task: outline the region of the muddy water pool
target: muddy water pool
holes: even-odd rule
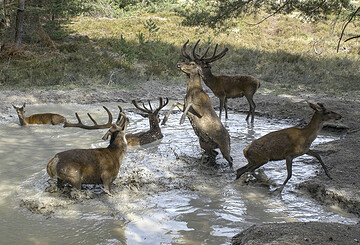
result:
[[[293,168],[293,176],[286,186],[281,196],[269,194],[269,190],[282,183],[286,177],[285,161],[269,163],[263,167],[265,174],[272,180],[248,184],[234,180],[236,174],[228,168],[227,163],[219,153],[216,166],[208,166],[200,163],[202,151],[187,119],[183,125],[179,125],[180,113],[172,114],[163,130],[164,138],[158,142],[139,148],[129,146],[127,155],[112,188],[114,192],[113,196],[108,196],[102,193],[101,186],[87,186],[81,191],[68,191],[62,194],[49,191],[53,185],[45,170],[46,164],[55,153],[73,148],[85,148],[106,147],[108,143],[101,140],[106,130],[94,130],[90,131],[77,128],[65,128],[61,126],[41,125],[21,127],[14,109],[9,108],[8,112],[0,116],[0,129],[1,135],[0,150],[0,239],[5,244],[202,244],[228,244],[232,236],[254,224],[271,222],[312,221],[357,223],[358,219],[336,207],[323,207],[300,193],[295,187],[296,183],[309,179],[319,171],[323,173],[318,163],[310,157],[300,157],[295,160]],[[242,153],[245,146],[255,139],[271,131],[291,126],[285,122],[257,117],[253,127],[249,127],[246,123],[244,114],[230,112],[229,119],[224,123],[230,133],[232,149],[231,154],[234,159],[234,170],[246,163]],[[27,114],[50,112],[60,113],[75,122],[74,112],[78,111],[84,122],[90,124],[85,112],[90,112],[99,123],[107,121],[107,115],[100,104],[85,105],[71,104],[27,105]],[[121,104],[131,121],[127,132],[136,132],[148,129],[148,120],[140,116],[130,104]],[[339,138],[340,136],[320,135],[312,146],[316,149],[316,145]],[[106,104],[115,117],[118,113],[117,104]]]

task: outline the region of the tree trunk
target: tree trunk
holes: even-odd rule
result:
[[[25,0],[18,0],[18,6],[16,20],[15,38],[15,42],[18,48],[20,49],[22,46],[23,25],[24,19]]]
[[[7,26],[7,19],[6,6],[7,2],[6,0],[2,0],[1,2],[2,6],[2,11],[0,19],[0,52],[4,44],[5,32],[5,30]]]

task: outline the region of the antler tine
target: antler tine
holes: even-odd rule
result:
[[[213,56],[209,58],[203,58],[202,61],[208,63],[210,63],[222,58],[226,53],[229,49],[227,47],[218,54],[216,56],[217,47],[218,49],[218,44],[216,44],[214,50]]]
[[[210,48],[211,47],[208,47],[205,52],[200,58],[200,61],[204,59],[204,58],[207,54]]]
[[[154,114],[156,114],[163,108],[168,104],[169,100],[168,98],[165,98],[165,102],[163,104],[163,98],[161,97],[159,97],[159,107],[155,110]]]
[[[119,113],[115,124],[118,124],[120,122],[122,115],[123,111],[122,107],[118,105],[119,111]]]
[[[94,124],[95,125],[90,126],[88,125],[84,125],[81,120],[81,119],[76,111],[75,115],[78,121],[78,123],[72,123],[66,122],[64,123],[64,127],[77,127],[90,130],[95,129],[102,129],[111,127],[113,118],[111,113],[107,107],[103,106],[103,107],[106,111],[108,115],[108,122],[105,124],[99,125],[92,117],[88,112],[87,114],[88,116]]]
[[[153,108],[152,108],[150,100],[148,100],[148,103],[151,111],[153,111]]]
[[[181,49],[181,53],[183,57],[184,56],[186,59],[191,60],[192,60],[192,59],[188,53],[186,51],[186,47],[189,42],[189,40],[187,40],[184,44]]]
[[[153,111],[148,110],[144,104],[145,103],[142,103],[144,108],[142,108],[137,104],[136,100],[132,100],[132,102],[137,109],[143,112],[147,113],[151,113]]]
[[[200,41],[200,38],[195,44],[192,50],[192,56],[195,61],[200,61],[198,56],[195,51],[196,51],[196,48]]]

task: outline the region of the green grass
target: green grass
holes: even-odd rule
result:
[[[298,19],[287,16],[275,16],[259,25],[253,26],[246,24],[258,22],[264,16],[250,17],[237,20],[236,26],[229,30],[218,33],[211,29],[202,27],[189,27],[181,25],[182,19],[173,12],[158,10],[151,13],[139,11],[122,18],[102,18],[78,17],[58,25],[46,25],[45,29],[52,39],[57,44],[56,48],[47,48],[42,46],[35,32],[31,34],[27,33],[24,49],[29,52],[25,55],[0,57],[0,88],[53,87],[85,87],[109,85],[124,88],[133,88],[150,79],[175,83],[184,77],[176,68],[176,63],[183,60],[179,49],[188,38],[193,45],[198,39],[202,39],[201,46],[220,44],[220,48],[229,47],[230,50],[223,59],[213,63],[213,74],[246,74],[253,75],[267,82],[264,88],[276,88],[280,90],[308,90],[316,92],[335,93],[360,90],[360,47],[359,40],[349,41],[349,50],[336,52],[336,47],[342,23],[333,26],[333,22],[305,23]],[[151,18],[159,29],[151,35],[151,39],[147,43],[148,31],[143,24]],[[359,33],[356,25],[350,25],[346,35]],[[315,40],[321,40],[317,47],[321,52],[321,56],[314,53],[313,46]]]

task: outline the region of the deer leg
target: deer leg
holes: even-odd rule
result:
[[[192,103],[189,103],[185,109],[183,115],[182,115],[180,120],[180,124],[184,123],[186,116],[189,110],[192,105]]]
[[[222,108],[223,110],[224,107],[224,98],[219,98],[220,100],[219,113],[219,117],[221,121]]]
[[[165,123],[166,123],[168,119],[170,114],[175,107],[177,107],[182,111],[184,111],[184,105],[178,102],[177,102],[173,104],[167,113],[162,122],[161,125],[165,125]]]
[[[245,166],[238,169],[237,168],[237,173],[236,180],[240,178],[245,172],[249,172],[251,168],[251,166],[252,165],[249,164],[245,165]]]
[[[58,186],[59,190],[62,190],[64,186],[64,181],[62,179],[58,178],[57,179],[57,188]]]
[[[227,103],[227,99],[225,96],[224,102],[225,116],[226,121],[228,118],[228,112]]]
[[[319,161],[321,165],[324,170],[326,175],[331,179],[333,179],[330,175],[327,168],[321,158],[320,155],[315,152],[311,150],[308,150],[308,152],[306,154],[314,157]]]
[[[246,119],[247,122],[251,114],[251,123],[255,122],[254,121],[254,117],[256,105],[253,100],[252,95],[245,95],[246,98],[248,102],[250,108],[249,109]]]
[[[286,179],[280,188],[279,188],[275,191],[279,191],[281,193],[284,187],[289,180],[292,176],[292,162],[293,158],[286,158],[287,173],[287,177]]]

